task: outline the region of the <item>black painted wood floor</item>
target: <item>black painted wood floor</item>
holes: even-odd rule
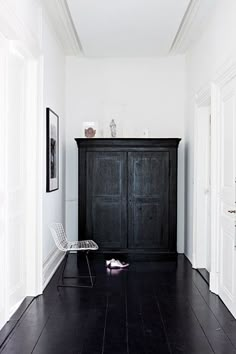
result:
[[[57,279],[55,275],[42,296],[36,298],[27,308],[16,327],[2,347],[1,353],[26,354],[30,353],[39,354],[137,354],[169,353],[204,354],[212,353],[227,354],[236,353],[236,322],[219,298],[209,291],[206,283],[198,273],[192,269],[190,264],[184,256],[178,256],[177,262],[132,262],[129,269],[108,271],[105,267],[104,257],[95,256],[92,262],[93,268],[97,276],[95,287],[91,289],[83,288],[79,289],[67,288],[60,289],[60,296],[56,289]],[[70,255],[67,273],[76,272],[76,255]]]

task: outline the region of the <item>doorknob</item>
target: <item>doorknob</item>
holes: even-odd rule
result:
[[[229,213],[236,213],[236,210],[228,210]]]

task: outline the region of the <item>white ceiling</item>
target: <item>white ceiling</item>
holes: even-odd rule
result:
[[[71,15],[84,55],[94,57],[145,56],[162,56],[168,54],[180,26],[189,4],[191,0],[67,0],[67,5]]]
[[[51,19],[52,24],[58,37],[64,48],[66,55],[75,55],[89,57],[132,57],[163,56],[173,54],[185,53],[192,44],[202,35],[217,4],[220,0],[49,0],[41,0]]]

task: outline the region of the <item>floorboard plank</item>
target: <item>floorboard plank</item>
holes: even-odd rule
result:
[[[127,347],[126,324],[126,316],[125,301],[125,297],[121,290],[121,295],[115,294],[110,294],[108,298],[108,308],[106,324],[105,333],[104,349],[103,352],[104,354],[108,354],[112,353],[117,354],[117,353],[122,354],[127,354]]]
[[[106,268],[104,257],[99,255],[91,260],[93,271],[96,275],[96,282],[93,289],[81,289],[64,288],[57,292],[57,273],[51,280],[43,294],[25,306],[25,311],[16,313],[14,317],[17,321],[15,328],[5,342],[0,352],[4,354],[147,354],[161,353],[208,354],[212,353],[221,354],[229,354],[236,353],[236,321],[218,297],[210,292],[206,283],[198,273],[192,269],[190,262],[183,256],[178,256],[177,261],[167,262],[141,262],[133,261],[128,269],[122,270],[110,270]],[[76,255],[70,255],[66,274],[77,273],[77,260]],[[79,259],[80,271],[86,274],[86,269],[81,258]],[[0,333],[0,339],[5,334],[4,329]],[[10,321],[6,326],[11,329]]]

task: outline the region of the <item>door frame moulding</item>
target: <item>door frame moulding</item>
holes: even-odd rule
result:
[[[200,108],[206,106],[210,106],[211,98],[211,88],[210,84],[208,84],[200,90],[195,97],[195,103],[194,126],[194,185],[193,208],[193,245],[192,264],[193,268],[200,268],[198,263],[198,259],[199,259],[198,255],[201,250],[199,249],[198,240],[197,234],[198,234],[197,228],[198,224],[198,210],[199,206],[197,204],[197,200],[198,188],[197,184],[198,176],[198,163],[201,157],[197,156],[198,148],[197,144],[199,132],[199,126],[198,122],[199,118],[199,112]],[[211,159],[211,152],[210,157]]]
[[[36,296],[42,293],[42,226],[41,228],[42,220],[41,216],[42,210],[42,187],[43,183],[42,178],[42,165],[43,163],[41,147],[43,142],[42,138],[43,124],[42,119],[37,119],[40,117],[39,110],[39,106],[41,106],[41,94],[39,81],[41,80],[40,58],[28,58],[27,71],[27,81],[28,95],[27,99],[28,103],[27,108],[27,131],[31,136],[28,142],[27,158],[30,163],[28,163],[28,172],[30,187],[27,192],[29,201],[27,215],[30,216],[30,222],[28,222],[28,245],[29,249],[27,250],[28,258],[28,264],[27,295]],[[34,171],[33,176],[31,176],[31,169]],[[30,237],[30,235],[34,235],[34,237]]]
[[[0,280],[1,284],[0,293],[0,329],[8,319],[8,309],[9,307],[7,293],[7,272],[5,268],[6,263],[7,245],[7,224],[6,222],[7,218],[6,197],[7,199],[6,187],[7,179],[5,167],[7,158],[6,153],[6,120],[3,119],[6,115],[6,87],[7,83],[6,80],[7,58],[8,44],[6,39],[0,34],[0,73],[1,77],[0,86],[0,167],[1,171],[0,176],[0,238],[1,242],[0,257],[0,266],[3,271],[0,272]]]
[[[0,36],[6,43],[6,47],[1,55],[5,57],[5,67],[4,74],[5,78],[0,86],[1,92],[1,101],[5,104],[7,100],[7,66],[8,58],[11,50],[15,50],[24,58],[26,69],[26,76],[25,80],[26,86],[26,133],[28,137],[27,142],[28,149],[26,155],[28,161],[27,174],[27,217],[28,219],[26,231],[27,272],[26,279],[26,295],[36,296],[42,293],[42,220],[41,216],[42,182],[42,158],[39,158],[42,154],[41,148],[42,144],[42,119],[39,119],[40,115],[41,97],[42,94],[41,89],[40,52],[38,39],[34,37],[30,31],[22,22],[15,12],[9,5],[6,0],[3,0],[0,5],[0,20],[2,20],[0,30]],[[5,311],[5,317],[1,313],[0,323],[0,327],[9,319],[10,311],[8,303],[7,266],[7,260],[6,256],[7,252],[7,231],[3,223],[5,239],[5,247],[4,251],[5,255],[1,260],[5,263],[2,269],[6,269],[4,276],[6,278],[2,284],[5,289],[4,303]],[[7,151],[5,151],[3,158],[0,155],[3,165],[7,160]],[[5,107],[1,107],[1,112],[5,112],[1,117],[6,117]],[[3,128],[7,130],[6,121],[0,123]],[[4,188],[4,178],[6,181],[7,175],[0,181]],[[6,202],[2,207],[6,209]]]
[[[211,243],[212,266],[212,270],[210,282],[210,290],[218,295],[219,291],[219,283],[220,261],[220,166],[220,133],[221,125],[220,127],[221,119],[221,91],[224,86],[236,76],[236,60],[228,60],[221,68],[215,76],[211,85],[212,111],[211,109],[212,117],[212,138],[211,142],[212,144],[211,155],[212,179],[212,190],[211,207],[214,207],[214,212],[211,216],[212,244]]]
[[[219,293],[219,282],[220,260],[219,252],[220,246],[220,227],[219,223],[220,211],[220,146],[219,142],[220,138],[221,103],[221,90],[226,84],[236,76],[236,59],[234,60],[230,59],[224,64],[209,83],[203,89],[199,91],[195,98],[195,110],[194,133],[195,142],[194,151],[196,151],[197,125],[196,126],[198,108],[209,103],[210,99],[211,115],[211,145],[210,158],[211,162],[210,166],[211,170],[211,189],[210,216],[211,233],[210,237],[211,241],[211,266],[209,287],[211,291],[217,294]],[[197,246],[196,223],[197,218],[196,215],[197,211],[196,204],[196,185],[194,182],[194,202],[193,231],[193,263],[192,261],[193,268],[197,268]],[[197,175],[197,158],[195,155],[194,162],[194,181],[196,181]]]
[[[27,160],[26,175],[27,181],[26,202],[27,206],[26,213],[27,217],[26,232],[26,295],[31,296],[36,296],[42,292],[42,261],[41,257],[42,249],[42,235],[40,234],[38,226],[40,222],[39,218],[41,194],[38,188],[40,172],[42,169],[38,159],[40,152],[41,141],[38,137],[38,132],[41,131],[38,109],[39,79],[39,59],[34,57],[31,52],[23,43],[16,41],[9,41],[9,53],[14,53],[15,52],[22,57],[25,62],[26,71],[25,84],[26,88],[25,105],[25,126],[24,128],[26,132],[26,150],[25,159]]]

